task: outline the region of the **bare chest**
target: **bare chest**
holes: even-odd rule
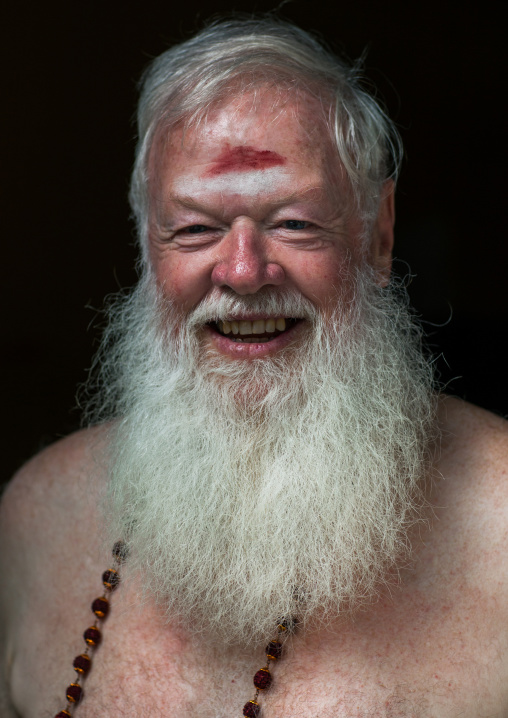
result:
[[[453,718],[504,717],[508,712],[507,637],[488,607],[478,611],[465,596],[453,607],[447,603],[394,610],[394,606],[382,606],[353,622],[310,636],[295,636],[281,660],[272,665],[273,686],[259,697],[263,718],[278,718],[289,715],[307,718]],[[75,718],[117,718],[121,716],[161,718],[240,718],[244,704],[255,695],[251,677],[264,663],[263,651],[242,654],[234,650],[201,651],[198,643],[154,624],[143,608],[120,601],[104,625],[103,642],[94,654],[92,671],[83,683],[85,698],[74,712]],[[65,706],[64,691],[73,678],[72,659],[83,649],[79,626],[64,626],[51,635],[41,633],[28,620],[13,674],[13,699],[21,718],[51,718]]]

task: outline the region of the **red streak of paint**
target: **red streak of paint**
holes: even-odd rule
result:
[[[253,147],[249,146],[239,146],[231,149],[229,148],[225,149],[216,161],[211,169],[207,172],[207,176],[215,176],[229,172],[244,172],[252,170],[261,170],[280,165],[285,164],[285,159],[277,153],[267,150],[257,150]]]

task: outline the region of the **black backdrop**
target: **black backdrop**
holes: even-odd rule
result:
[[[12,4],[3,31],[2,189],[4,318],[2,335],[5,478],[36,449],[79,426],[79,414],[73,408],[76,385],[84,379],[99,334],[93,326],[105,295],[134,282],[133,228],[129,221],[126,194],[134,144],[131,120],[135,105],[135,82],[146,63],[173,41],[189,35],[209,16],[234,9],[245,12],[273,10],[277,3],[248,0],[190,0],[181,6],[159,2],[43,3],[32,1]],[[283,6],[281,15],[319,33],[337,50],[354,59],[368,46],[367,75],[378,87],[404,138],[407,155],[398,191],[396,269],[405,275],[408,263],[414,276],[410,289],[413,303],[426,322],[442,378],[450,391],[502,414],[508,413],[508,396],[504,342],[507,330],[506,273],[508,254],[506,238],[506,90],[507,46],[501,17],[503,4],[492,2],[453,4],[434,0],[409,2],[359,0],[329,4],[313,0],[295,0]]]

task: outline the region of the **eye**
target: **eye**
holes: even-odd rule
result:
[[[285,229],[294,230],[299,230],[306,229],[308,225],[307,221],[299,220],[287,220],[282,223]]]
[[[206,232],[209,228],[205,225],[200,224],[196,224],[185,228],[184,232],[191,234],[198,234],[204,232]]]

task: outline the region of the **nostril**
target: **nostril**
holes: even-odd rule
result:
[[[214,266],[211,277],[213,282],[217,285],[221,286],[226,283],[227,268],[224,262],[222,262]]]
[[[266,272],[269,283],[278,285],[283,283],[285,280],[285,273],[283,267],[279,264],[275,263],[271,263],[267,265]]]

